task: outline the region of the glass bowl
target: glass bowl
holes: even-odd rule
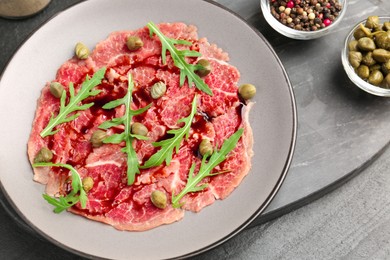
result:
[[[390,89],[385,88],[376,86],[371,84],[359,77],[356,73],[354,68],[350,64],[348,57],[349,54],[348,45],[349,42],[354,39],[353,34],[355,30],[359,27],[361,23],[365,24],[366,19],[356,24],[348,34],[345,40],[341,55],[342,64],[347,75],[354,84],[363,90],[371,94],[378,96],[386,97],[390,97]],[[379,17],[380,23],[382,24],[387,21],[390,21],[390,17]]]
[[[285,36],[293,39],[302,40],[309,40],[318,38],[323,36],[327,34],[335,28],[336,28],[341,21],[343,17],[346,12],[347,6],[347,0],[339,0],[338,2],[342,5],[342,9],[338,17],[334,20],[332,24],[324,28],[313,31],[302,31],[291,28],[283,24],[276,19],[271,13],[270,0],[260,0],[261,8],[263,15],[265,19],[271,27],[281,34]]]

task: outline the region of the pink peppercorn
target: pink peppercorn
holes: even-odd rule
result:
[[[326,20],[325,18],[323,22],[326,27],[330,25],[331,23],[332,25],[332,21],[330,19],[326,18]]]
[[[287,7],[289,8],[293,8],[294,6],[294,2],[293,1],[289,1],[288,3],[287,1]]]

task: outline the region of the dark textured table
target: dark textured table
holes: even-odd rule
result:
[[[219,0],[218,2],[235,11],[261,32],[274,48],[286,69],[294,89],[298,110],[298,137],[294,158],[288,175],[279,192],[264,214],[254,221],[252,227],[289,212],[310,202],[339,186],[363,170],[386,149],[390,135],[390,113],[388,99],[371,96],[357,89],[349,80],[343,70],[340,60],[340,50],[347,32],[351,25],[372,14],[385,15],[390,13],[390,1],[386,0],[349,1],[347,13],[339,27],[329,35],[319,39],[310,41],[298,41],[286,38],[273,30],[265,21],[260,12],[259,1],[253,0]],[[15,213],[1,194],[0,198],[3,206],[0,210],[1,232],[0,245],[0,259],[73,259],[78,258],[40,237],[25,225]],[[21,43],[36,29],[52,16],[79,1],[73,0],[54,0],[44,11],[33,17],[21,20],[12,20],[0,19],[0,45],[1,49],[0,60],[0,72],[4,69],[8,61]],[[204,258],[221,256],[221,250],[228,252],[230,244],[222,246],[199,257]],[[234,239],[245,243],[250,230]],[[240,258],[250,258],[254,256],[252,251],[240,253]],[[255,228],[254,235],[259,231]],[[265,226],[261,224],[260,231]]]

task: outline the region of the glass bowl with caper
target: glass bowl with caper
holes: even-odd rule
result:
[[[300,40],[309,40],[319,38],[326,35],[338,26],[347,10],[348,0],[336,0],[332,1],[318,0],[308,0],[304,1],[300,0],[260,0],[261,9],[264,17],[268,24],[275,30],[281,34],[290,38]]]
[[[341,55],[342,63],[347,75],[354,84],[363,90],[374,95],[386,97],[390,97],[390,17],[370,16],[355,25],[346,37],[343,49]]]

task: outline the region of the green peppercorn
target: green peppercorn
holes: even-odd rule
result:
[[[159,190],[154,190],[151,194],[150,198],[153,205],[157,207],[158,208],[162,209],[166,208],[167,204],[167,197],[165,193]]]
[[[45,147],[42,147],[37,154],[34,159],[34,163],[50,162],[52,160],[53,156],[53,154],[51,150]]]
[[[84,44],[80,42],[78,42],[75,47],[75,52],[76,56],[80,59],[87,59],[89,57],[90,53],[90,51],[88,47]]]
[[[61,97],[63,92],[64,92],[64,87],[61,83],[57,82],[51,82],[50,85],[50,92],[54,97],[59,98]]]
[[[130,51],[135,51],[143,47],[143,42],[141,38],[137,36],[128,36],[126,44],[127,46]]]

